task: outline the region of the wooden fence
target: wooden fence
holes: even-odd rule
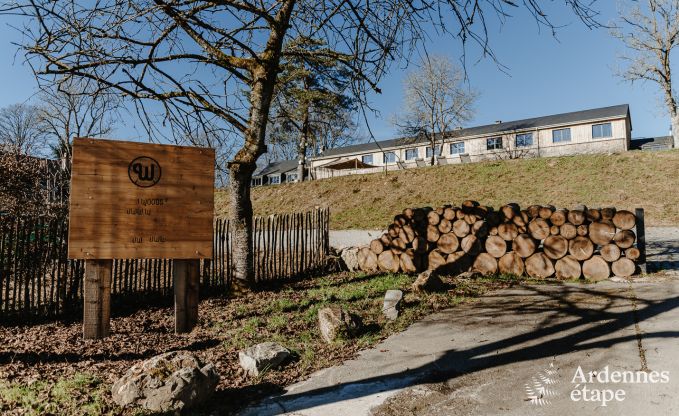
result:
[[[82,284],[85,262],[67,259],[68,224],[64,219],[18,219],[0,218],[0,318],[60,316],[68,312],[80,311],[82,304]],[[317,209],[307,212],[255,217],[253,224],[253,249],[255,256],[255,274],[257,282],[307,276],[322,268],[329,249],[329,209]],[[116,259],[113,264],[112,293],[114,297],[156,294],[163,296],[172,294],[172,261],[167,259]],[[213,293],[227,290],[233,279],[231,223],[224,219],[215,219],[213,259],[201,261],[201,291]]]

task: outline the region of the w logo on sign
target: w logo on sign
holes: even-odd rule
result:
[[[128,175],[131,181],[137,186],[145,188],[151,187],[158,183],[161,177],[161,168],[158,162],[152,158],[144,156],[140,156],[133,160],[128,167]]]

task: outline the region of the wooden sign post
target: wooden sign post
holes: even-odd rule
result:
[[[104,338],[109,334],[110,308],[110,294],[113,259],[173,259],[173,278],[175,294],[175,328],[177,333],[190,331],[198,321],[199,260],[211,258],[213,241],[214,173],[215,154],[213,149],[91,139],[74,139],[73,147],[68,254],[71,259],[85,259],[83,338]]]

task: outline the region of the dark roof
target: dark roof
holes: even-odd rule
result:
[[[465,137],[497,133],[518,130],[530,129],[545,126],[570,124],[582,121],[618,117],[627,117],[630,107],[626,104],[613,106],[591,109],[573,112],[498,123],[456,130],[447,133],[447,138]],[[426,139],[415,137],[401,138],[361,144],[327,150],[320,155],[322,158],[347,154],[373,151],[381,149],[415,144],[426,143]]]
[[[276,161],[269,163],[269,164],[253,174],[254,177],[275,174],[285,173],[297,169],[298,161],[296,158],[291,160]]]
[[[655,150],[670,149],[673,144],[673,140],[672,136],[660,136],[662,137],[648,138],[640,138],[632,139],[630,145],[630,149],[645,150]]]

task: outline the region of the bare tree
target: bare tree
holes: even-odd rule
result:
[[[66,178],[70,177],[71,145],[73,137],[89,137],[94,138],[107,136],[113,131],[120,100],[116,95],[106,91],[98,91],[95,82],[85,79],[70,78],[62,83],[44,85],[37,98],[39,104],[37,105],[41,128],[51,149],[52,156],[60,160]]]
[[[478,94],[465,86],[465,75],[462,69],[454,65],[447,57],[435,55],[431,56],[425,55],[420,68],[407,74],[404,82],[405,96],[405,114],[399,121],[398,117],[396,123],[404,134],[412,136],[424,135],[428,140],[432,149],[430,161],[431,166],[436,163],[437,142],[442,143],[448,133],[472,118],[473,114],[473,106]]]
[[[612,34],[623,42],[629,53],[621,57],[624,66],[619,75],[630,82],[641,81],[647,81],[657,84],[662,92],[666,109],[670,115],[674,147],[679,149],[679,111],[676,92],[672,84],[671,61],[671,54],[679,45],[679,0],[644,0],[636,3],[630,10],[619,10],[619,21],[612,30]],[[643,2],[643,6],[638,5]]]
[[[14,104],[0,109],[0,152],[17,155],[40,156],[46,152],[47,148],[46,136],[41,122],[41,118],[39,109],[33,105],[23,104]]]
[[[4,10],[29,17],[23,32],[27,56],[40,80],[51,83],[56,76],[95,80],[100,89],[114,90],[133,100],[142,119],[151,130],[155,124],[154,110],[163,111],[163,122],[185,124],[190,121],[203,126],[212,116],[226,129],[232,129],[242,136],[242,145],[228,164],[234,250],[233,261],[238,289],[254,283],[252,247],[252,204],[250,198],[250,182],[258,159],[266,150],[267,123],[286,40],[301,37],[323,39],[345,58],[339,62],[351,72],[353,93],[364,101],[367,91],[379,91],[378,84],[390,63],[407,55],[424,39],[429,28],[452,34],[466,43],[471,39],[492,56],[487,37],[488,15],[505,18],[506,8],[516,6],[512,0],[372,0],[333,0],[319,1],[287,0],[265,1],[237,0],[203,1],[191,0],[104,0],[93,2],[82,0],[15,0]],[[595,24],[590,0],[566,0],[567,5],[586,23]],[[554,28],[537,1],[523,2],[541,24]],[[297,50],[289,53],[302,55],[326,52]]]

